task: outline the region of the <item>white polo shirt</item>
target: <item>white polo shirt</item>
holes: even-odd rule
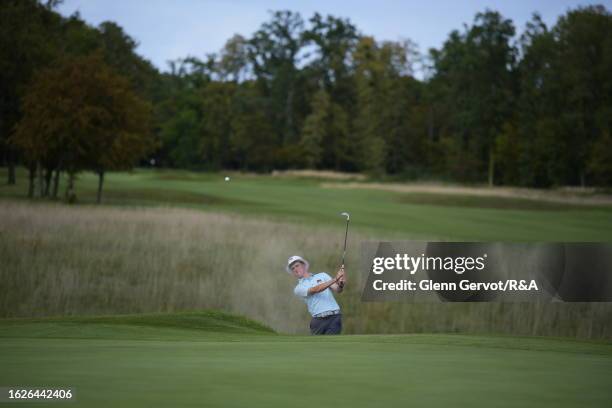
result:
[[[332,279],[326,272],[320,272],[322,273],[312,274],[311,277],[299,279],[297,285],[294,290],[295,295],[303,299],[307,305],[309,313],[314,316],[314,315],[330,311],[341,310],[333,295],[332,290],[328,288],[321,292],[312,295],[308,295],[309,288],[316,286]]]

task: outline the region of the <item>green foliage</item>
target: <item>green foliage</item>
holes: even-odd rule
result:
[[[297,142],[297,124],[295,115],[297,100],[300,96],[298,85],[298,54],[303,45],[303,38],[304,23],[300,14],[289,11],[272,12],[270,21],[263,24],[249,42],[248,50],[249,60],[252,65],[254,74],[262,93],[267,96],[268,102],[266,112],[273,125],[275,133],[279,138],[279,146]]]
[[[182,110],[175,116],[166,121],[161,130],[161,134],[162,142],[169,151],[169,156],[175,166],[183,168],[188,168],[200,162],[200,138],[198,132],[198,127],[197,114],[191,110]]]
[[[107,170],[127,169],[154,147],[149,132],[150,106],[132,93],[128,81],[116,74],[104,64],[100,54],[90,56],[65,58],[52,67],[39,72],[29,87],[23,103],[24,114],[11,141],[22,150],[30,162],[43,163],[53,159],[57,161],[59,167],[73,177],[78,172],[89,169],[102,173]]]
[[[236,116],[234,104],[237,103],[238,96],[236,95],[238,86],[233,82],[212,82],[203,87],[201,94],[202,108],[201,134],[199,135],[201,143],[200,150],[206,167],[214,169],[218,169],[230,167],[232,158],[231,144],[232,136],[232,123]],[[232,75],[238,76],[240,71],[235,71]]]
[[[61,23],[61,17],[50,9],[56,4],[50,1],[46,6],[35,0],[9,0],[0,2],[0,159],[8,164],[9,168],[13,169],[17,158],[13,147],[7,142],[22,114],[21,109],[21,99],[32,76],[37,69],[44,67],[51,63],[59,48],[58,34]],[[8,184],[15,184],[14,170],[9,171]]]
[[[471,27],[467,27],[464,33],[453,31],[441,51],[432,51],[435,73],[432,81],[444,107],[439,109],[448,113],[448,126],[444,136],[456,139],[449,147],[456,149],[466,158],[460,176],[468,180],[482,180],[484,174],[488,174],[489,182],[493,183],[493,153],[496,138],[501,132],[502,126],[509,118],[512,111],[514,95],[514,78],[513,73],[516,51],[510,42],[515,32],[512,22],[503,18],[498,12],[488,11],[477,14]],[[449,151],[449,155],[456,156],[455,152]]]
[[[252,36],[233,35],[219,52],[200,58],[191,56],[171,62],[167,73],[160,74],[136,52],[137,43],[118,24],[108,21],[92,28],[76,14],[64,19],[52,9],[56,2],[4,1],[0,7],[0,42],[0,151],[9,163],[13,153],[5,142],[22,115],[20,107],[32,75],[57,60],[99,52],[106,64],[128,80],[130,89],[153,106],[153,132],[160,143],[154,153],[157,165],[172,167],[264,171],[289,168],[309,168],[371,173],[383,177],[435,177],[462,181],[542,187],[583,184],[610,185],[605,162],[612,107],[612,15],[603,5],[571,9],[550,29],[536,13],[516,41],[514,23],[492,9],[476,14],[472,23],[450,33],[442,48],[429,50],[429,68],[424,81],[414,78],[414,67],[423,61],[415,44],[408,40],[382,42],[363,34],[349,20],[315,13],[308,20],[291,11],[274,11]],[[41,165],[49,175],[63,158],[51,144]],[[23,152],[22,161],[35,172],[37,152]],[[92,161],[88,167],[101,167]]]
[[[512,123],[505,123],[502,128],[501,132],[495,141],[494,154],[497,158],[497,169],[501,175],[501,183],[508,185],[515,185],[519,183],[520,178],[519,159],[521,152],[520,150],[521,146],[518,142],[518,132]]]
[[[612,138],[609,131],[606,131],[592,144],[591,151],[589,155],[590,159],[588,166],[588,170],[593,176],[597,185],[609,186],[612,185]]]
[[[113,22],[107,21],[100,24],[99,28],[96,32],[96,36],[103,52],[105,62],[112,68],[130,81],[132,88],[140,97],[150,99],[154,98],[154,83],[157,79],[157,72],[150,63],[141,57],[136,52],[137,42],[124,32],[120,26]]]
[[[314,95],[312,105],[312,110],[310,114],[306,119],[302,131],[302,136],[301,145],[304,151],[304,158],[308,167],[315,168],[323,167],[323,163],[332,161],[336,157],[335,169],[341,168],[341,161],[355,160],[350,157],[351,147],[347,145],[349,134],[349,121],[346,113],[340,105],[332,101],[328,93],[323,88]]]
[[[253,171],[271,171],[274,166],[274,159],[273,150],[278,146],[274,126],[260,108],[261,98],[256,83],[246,83],[240,89],[236,96],[234,103],[235,114],[232,119],[231,126],[231,136],[230,140],[232,157],[237,168]]]
[[[223,80],[229,79],[236,82],[240,82],[244,77],[248,62],[248,41],[243,36],[236,34],[227,41],[222,51],[218,66],[220,77]]]
[[[610,120],[612,79],[609,74],[612,70],[612,15],[600,5],[573,10],[562,16],[552,29],[548,29],[536,14],[521,39],[524,56],[519,66],[520,79],[519,117],[519,143],[521,147],[521,161],[524,166],[519,182],[525,185],[539,186],[596,183],[606,183],[603,168],[599,163],[606,154],[599,149],[605,148],[606,133],[610,132]]]

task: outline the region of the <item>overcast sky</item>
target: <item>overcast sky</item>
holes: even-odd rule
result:
[[[263,0],[66,0],[59,8],[60,13],[66,16],[78,11],[84,20],[95,26],[106,20],[116,21],[133,38],[139,43],[138,53],[148,59],[162,70],[167,70],[167,61],[185,57],[190,55],[202,58],[208,53],[217,52],[232,35],[238,33],[248,37],[269,17],[269,11],[286,9],[299,12],[306,19],[316,12],[350,19],[362,33],[372,35],[378,40],[389,40],[410,39],[416,42],[423,53],[432,47],[439,48],[452,29],[461,29],[464,23],[471,23],[475,14],[488,8],[499,11],[504,17],[512,19],[519,34],[534,11],[539,12],[548,25],[553,25],[559,16],[565,13],[568,9],[590,4],[604,4],[610,11],[612,0],[598,1],[543,0],[537,1],[515,0],[498,1],[469,0],[432,0],[406,1],[378,0],[374,1],[344,0],[308,0],[285,1]]]

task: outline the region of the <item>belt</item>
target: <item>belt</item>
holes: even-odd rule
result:
[[[334,315],[338,315],[340,314],[340,310],[334,310],[332,311],[328,311],[313,315],[314,318],[322,318]]]

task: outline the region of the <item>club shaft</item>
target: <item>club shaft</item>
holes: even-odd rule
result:
[[[343,252],[342,261],[341,265],[344,265],[345,257],[346,253],[347,241],[348,231],[349,221],[347,218],[345,234],[344,247]]]

